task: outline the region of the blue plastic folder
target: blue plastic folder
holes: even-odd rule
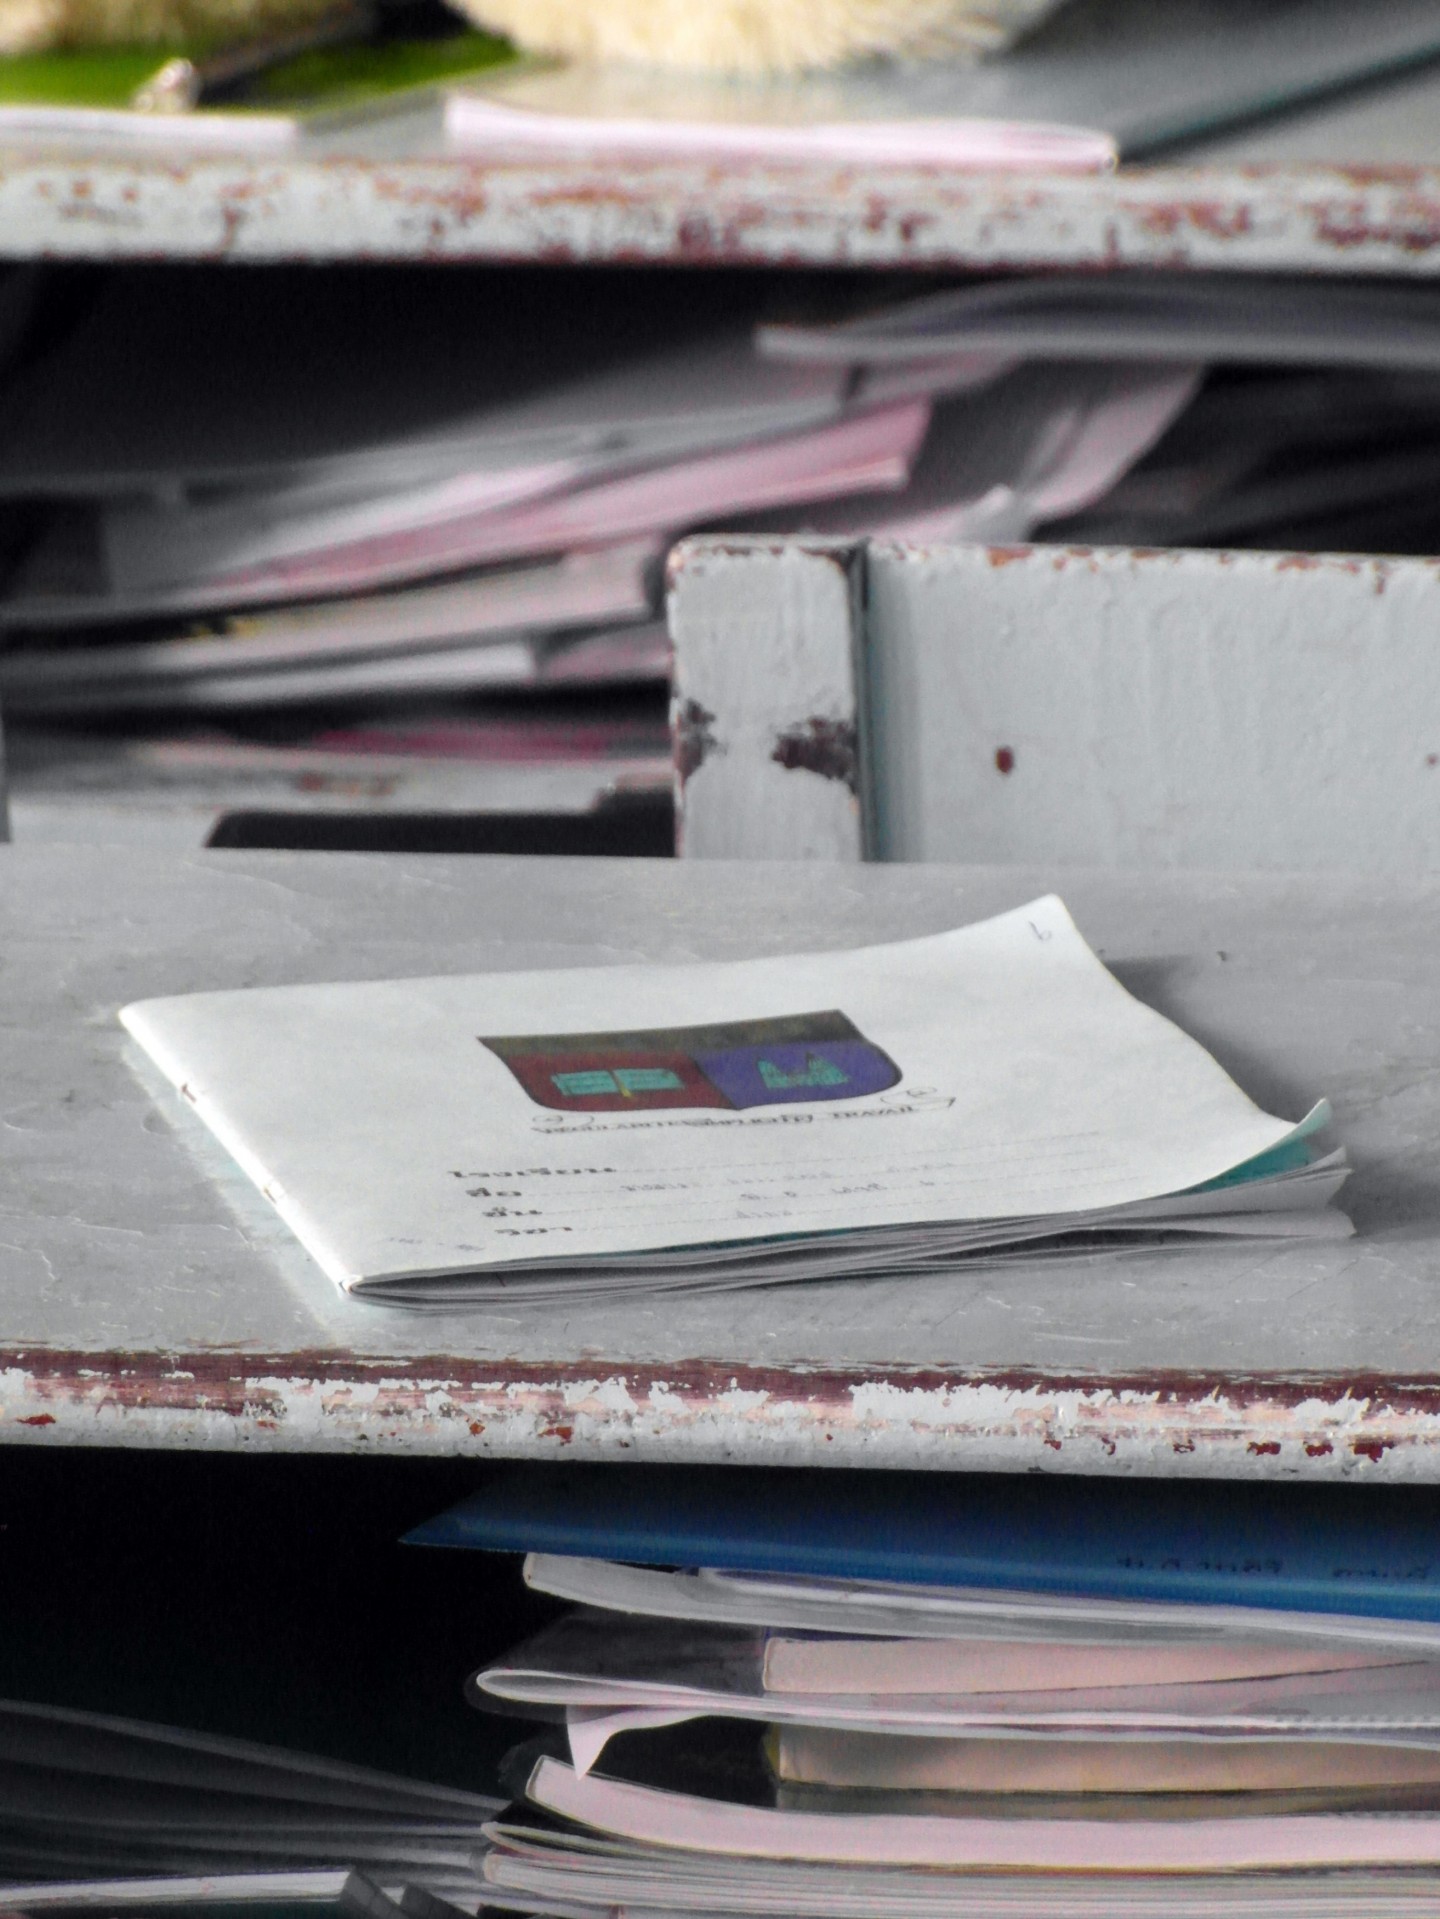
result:
[[[1242,1485],[1230,1482],[1089,1480],[1071,1477],[643,1466],[554,1466],[524,1463],[498,1468],[479,1493],[408,1534],[407,1543],[515,1552],[540,1551],[648,1564],[1192,1603],[1226,1604],[1440,1621],[1440,1493],[1424,1489],[1351,1486]]]

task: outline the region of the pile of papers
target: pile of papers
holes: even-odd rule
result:
[[[830,1915],[1079,1913],[1367,1915],[1429,1911],[1440,1857],[1440,1592],[1416,1563],[1428,1529],[1351,1498],[1307,1499],[1300,1490],[906,1475],[652,1472],[609,1493],[603,1468],[554,1489],[525,1469],[415,1536],[440,1543],[512,1546],[524,1533],[565,1543],[525,1562],[530,1585],[582,1606],[473,1678],[473,1703],[565,1723],[513,1754],[507,1771],[518,1802],[488,1826],[481,1862],[487,1905],[587,1919],[609,1911]],[[639,1565],[571,1556],[563,1547],[606,1542]]]
[[[1343,1153],[1313,1143],[1329,1116],[1323,1102],[1297,1122],[1263,1114],[1200,1045],[1126,992],[1089,949],[1059,899],[1049,896],[970,928],[886,947],[739,961],[209,992],[127,1006],[121,1019],[335,1282],[357,1295],[413,1305],[570,1300],[814,1280],[922,1275],[1020,1250],[1190,1242],[1197,1236],[1345,1236],[1350,1224],[1331,1204],[1348,1172]]]
[[[328,820],[360,839],[367,832],[426,837],[417,851],[439,839],[461,851],[488,826],[507,832],[519,818],[548,818],[556,829],[641,803],[662,815],[670,805],[671,754],[664,712],[635,714],[601,689],[598,697],[469,715],[407,716],[388,724],[371,716],[330,727],[303,713],[297,725],[254,740],[234,736],[213,725],[172,722],[156,734],[36,726],[12,732],[6,744],[13,831],[27,841],[83,838],[96,813],[103,812],[108,838],[180,848],[234,841],[241,822],[320,833]]]
[[[59,768],[78,797],[95,763],[148,762],[167,733],[178,748],[208,726],[244,757],[277,740],[382,722],[415,738],[529,708],[607,700],[621,734],[662,727],[671,653],[663,619],[663,556],[673,536],[704,525],[945,537],[1022,537],[1047,517],[1092,507],[1157,443],[1195,395],[1198,370],[1166,364],[1049,366],[985,352],[854,378],[847,368],[790,364],[758,353],[753,332],[767,300],[749,280],[514,270],[387,279],[341,268],[317,275],[277,268],[239,277],[119,271],[67,298],[63,319],[43,269],[0,278],[0,706],[10,733],[47,730],[43,792],[28,783],[36,752],[14,752],[17,832],[49,801]],[[486,768],[495,811],[523,811],[540,780],[512,759]],[[441,809],[461,810],[453,761],[439,761],[426,785],[447,790]],[[400,794],[354,811],[408,814]],[[154,789],[140,774],[131,817]]]
[[[935,541],[1016,539],[1090,526],[1185,544],[1274,534],[1312,515],[1429,499],[1440,392],[1440,312],[1431,289],[1132,273],[975,283],[897,303],[796,282],[760,299],[749,285],[526,274],[388,283],[385,295],[345,270],[308,278],[283,270],[179,285],[167,271],[113,274],[58,334],[41,270],[0,280],[0,698],[11,723],[194,713],[231,716],[324,704],[450,699],[578,684],[660,685],[667,672],[661,598],[664,549],[677,534],[703,526]]]
[[[336,1871],[209,1873],[188,1876],[46,1881],[0,1885],[0,1907],[8,1914],[44,1914],[56,1919],[65,1914],[126,1915],[126,1919],[187,1919],[202,1912],[206,1919],[400,1919],[405,1908],[361,1873]]]
[[[1014,528],[1093,504],[1159,439],[1194,394],[1194,368],[1110,365],[1058,370],[968,351],[875,377],[760,355],[753,344],[754,296],[594,277],[576,314],[577,286],[525,276],[401,287],[383,302],[342,272],[314,286],[284,273],[177,290],[166,276],[116,276],[58,346],[0,377],[0,502],[10,503],[14,550],[0,599],[0,693],[11,716],[270,707],[279,704],[533,686],[571,675],[664,677],[658,637],[660,561],[673,535],[702,524],[819,525],[833,502],[856,529],[966,525],[978,506],[1004,493]]]
[[[1440,536],[1434,502],[1440,410],[1440,304],[1431,288],[1336,280],[1119,271],[1105,274],[979,281],[899,301],[877,302],[820,323],[764,324],[756,336],[760,352],[785,364],[848,369],[855,380],[903,379],[906,371],[965,358],[1019,357],[1062,378],[1087,364],[1164,368],[1203,362],[1210,371],[1179,419],[1089,507],[1043,512],[1043,538],[1064,542],[1184,546],[1262,545],[1274,549],[1433,552]],[[1006,539],[986,527],[983,509],[965,530],[937,537]]]
[[[241,749],[381,718],[415,735],[515,702],[613,697],[636,724],[661,717],[670,665],[663,606],[664,553],[675,536],[701,528],[922,542],[1061,540],[1435,550],[1440,325],[1432,289],[1155,273],[974,282],[900,301],[867,282],[513,271],[381,279],[346,269],[213,276],[136,269],[59,290],[39,267],[0,277],[0,701],[9,729],[100,729],[144,743],[214,727]],[[72,756],[76,791],[95,752],[78,738]]]
[[[499,1803],[484,1796],[269,1746],[77,1711],[6,1700],[0,1703],[0,1874],[13,1884],[0,1893],[0,1911],[29,1910],[34,1902],[14,1889],[24,1882],[56,1882],[45,1903],[59,1899],[82,1878],[132,1881],[222,1875],[271,1881],[265,1889],[235,1896],[331,1900],[352,1868],[387,1886],[419,1885],[441,1894],[470,1885],[469,1861],[483,1823]],[[277,1873],[293,1882],[318,1873],[318,1880],[276,1890]]]

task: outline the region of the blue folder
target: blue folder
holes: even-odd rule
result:
[[[639,1563],[1131,1599],[1225,1604],[1440,1621],[1440,1492],[1379,1486],[1242,1484],[1232,1482],[1088,1480],[1074,1477],[620,1465],[570,1466],[518,1463],[497,1468],[479,1493],[408,1534],[408,1543],[505,1551],[542,1551]]]

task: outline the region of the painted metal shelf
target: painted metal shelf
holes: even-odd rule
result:
[[[651,1459],[1431,1481],[1440,1478],[1440,1004],[1432,987],[1440,918],[1440,881],[917,867],[156,853],[122,846],[0,848],[0,1138],[0,1440],[44,1443]],[[1347,1199],[1356,1239],[1007,1261],[922,1280],[784,1287],[765,1294],[507,1313],[417,1314],[344,1299],[120,1029],[115,1009],[137,996],[251,984],[792,951],[933,932],[1057,888],[1127,985],[1198,1035],[1270,1109],[1295,1114],[1324,1092],[1358,1168]]]
[[[281,154],[0,142],[0,256],[14,258],[226,260],[544,261],[931,268],[1135,265],[1416,275],[1440,272],[1440,74],[1433,70],[1343,104],[1309,111],[1212,144],[1180,165],[1129,169],[1101,178],[963,174],[826,165],[717,166],[709,163],[488,162],[446,150],[437,112],[415,112],[303,142]]]

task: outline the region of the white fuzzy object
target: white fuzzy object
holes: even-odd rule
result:
[[[88,45],[119,44],[172,44],[198,34],[238,37],[315,17],[333,4],[333,0],[0,0],[0,55]]]
[[[591,60],[615,60],[684,69],[744,73],[781,73],[834,66],[871,57],[975,56],[1001,47],[1053,9],[1059,0],[455,0],[478,24],[507,35],[530,50]]]

